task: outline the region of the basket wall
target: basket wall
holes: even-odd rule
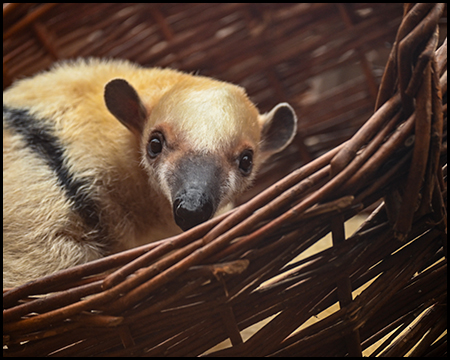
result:
[[[89,56],[126,58],[148,66],[167,66],[243,85],[262,112],[285,100],[294,106],[299,117],[300,128],[293,145],[271,161],[242,206],[177,237],[115,255],[44,278],[18,288],[4,290],[4,356],[65,355],[98,355],[171,356],[204,354],[234,356],[264,355],[313,356],[376,355],[445,355],[447,318],[446,188],[447,99],[446,64],[446,7],[442,4],[422,4],[403,6],[399,4],[4,4],[4,88],[16,79],[47,68],[56,60]],[[377,209],[353,236],[345,236],[344,221],[376,205]],[[297,258],[330,231],[334,246],[304,259]],[[241,331],[262,321],[261,326],[249,339],[243,339]],[[228,338],[233,346],[219,351],[213,347]],[[316,323],[310,321],[325,309],[332,309]]]

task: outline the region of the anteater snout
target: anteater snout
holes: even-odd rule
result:
[[[173,204],[173,212],[176,224],[184,231],[188,230],[193,227],[209,219],[213,216],[215,208],[213,199],[202,191],[195,189],[190,189],[178,195]]]
[[[221,194],[221,186],[222,170],[217,160],[211,157],[198,155],[191,155],[182,159],[176,168],[177,170],[172,179],[171,185],[173,204],[173,213],[176,224],[184,231],[185,231],[210,219],[216,211],[220,202]]]

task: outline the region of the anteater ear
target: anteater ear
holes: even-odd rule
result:
[[[104,99],[108,109],[117,119],[137,136],[140,137],[142,133],[147,116],[147,112],[139,97],[138,93],[136,91],[128,82],[123,79],[114,79],[107,83],[104,90]]]
[[[281,151],[287,147],[291,142],[295,135],[297,130],[297,118],[293,109],[288,103],[280,103],[273,108],[270,112],[261,116],[262,126],[262,137],[261,150],[264,155],[268,156]]]

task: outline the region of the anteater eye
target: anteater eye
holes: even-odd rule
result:
[[[246,149],[241,154],[239,158],[239,169],[243,175],[248,175],[251,173],[253,164],[253,154],[252,150]]]
[[[158,132],[154,132],[151,136],[147,146],[147,152],[151,159],[156,158],[161,152],[163,148],[164,142],[164,137],[162,133]]]

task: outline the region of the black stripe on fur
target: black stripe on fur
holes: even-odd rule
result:
[[[21,135],[27,146],[46,162],[49,168],[53,170],[57,178],[59,184],[64,190],[68,199],[72,202],[73,208],[83,219],[88,226],[99,231],[99,221],[98,206],[85,190],[86,186],[89,184],[87,180],[77,178],[70,171],[64,160],[64,148],[57,137],[53,135],[53,130],[49,124],[44,121],[38,121],[32,116],[28,110],[24,109],[9,108],[4,106],[3,113],[5,124],[11,130]]]

